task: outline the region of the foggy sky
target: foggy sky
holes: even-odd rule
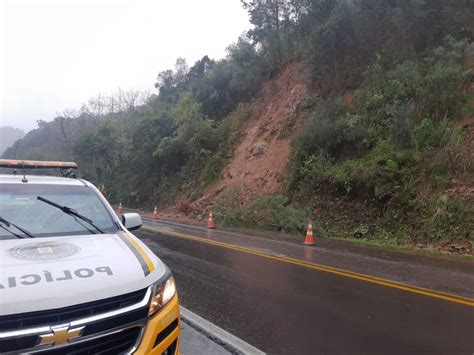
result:
[[[27,131],[36,127],[36,121],[40,119],[49,121],[66,109],[77,109],[90,98],[100,93],[107,94],[120,89],[132,89],[156,92],[153,86],[158,72],[172,68],[178,56],[184,57],[190,65],[206,54],[215,59],[224,57],[226,47],[237,40],[238,36],[250,28],[247,15],[239,0],[40,0],[0,0],[0,126],[9,125]]]

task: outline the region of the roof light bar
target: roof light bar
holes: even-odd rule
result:
[[[45,161],[23,160],[4,159],[0,159],[0,168],[14,168],[37,169],[78,169],[78,165],[74,162]]]

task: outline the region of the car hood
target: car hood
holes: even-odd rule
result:
[[[6,240],[0,241],[0,315],[14,314],[65,307],[124,294],[145,288],[166,275],[167,268],[143,243],[129,233],[122,232],[115,234],[71,236],[30,239]]]

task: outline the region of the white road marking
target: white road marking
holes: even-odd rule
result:
[[[180,309],[182,319],[191,326],[207,334],[211,338],[216,340],[223,344],[224,344],[241,354],[261,355],[265,353],[244,341],[203,318],[187,309],[181,306]]]

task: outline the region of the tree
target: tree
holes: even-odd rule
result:
[[[175,70],[166,70],[159,73],[157,77],[157,81],[154,86],[159,90],[159,96],[165,101],[170,104],[174,104],[179,101],[180,96],[180,92],[184,91],[187,85],[187,76],[189,68],[184,58],[177,58],[175,65]]]
[[[284,30],[283,25],[290,21],[292,10],[291,1],[287,0],[252,0],[250,1],[242,0],[243,7],[247,10],[250,16],[250,23],[254,25],[254,29],[250,30],[248,34],[250,38],[261,45],[266,52],[272,52],[276,53],[276,59],[280,60],[282,56],[282,45],[281,41],[282,33]]]
[[[184,96],[171,112],[171,116],[175,124],[176,129],[173,135],[163,138],[153,154],[158,159],[160,163],[168,167],[171,171],[176,172],[184,165],[188,164],[192,170],[199,169],[205,161],[217,147],[217,140],[215,137],[215,129],[213,126],[213,121],[205,117],[202,113],[201,105],[193,100],[190,96]]]

